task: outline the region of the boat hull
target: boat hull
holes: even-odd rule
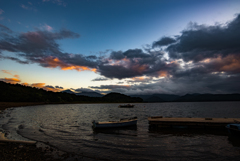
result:
[[[136,126],[137,124],[137,120],[131,120],[127,122],[120,122],[122,121],[117,122],[113,122],[101,123],[102,122],[96,123],[98,122],[93,122],[93,128],[116,128],[121,127]]]
[[[236,136],[240,136],[240,125],[238,124],[230,124],[226,126],[227,130],[228,130],[229,134]]]

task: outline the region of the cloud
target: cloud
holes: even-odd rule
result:
[[[46,30],[42,31],[43,30],[39,30],[18,34],[14,33],[10,33],[7,27],[1,25],[0,28],[4,30],[1,34],[6,38],[0,40],[0,50],[5,51],[13,52],[18,57],[24,58],[26,60],[20,60],[19,58],[6,56],[2,55],[0,58],[13,60],[19,63],[26,64],[33,63],[37,63],[44,67],[52,68],[56,68],[58,67],[63,70],[73,70],[82,71],[87,70],[96,72],[96,68],[97,62],[94,60],[95,56],[84,56],[80,54],[74,54],[66,53],[62,52],[56,40],[59,40],[67,38],[76,38],[80,37],[80,35],[69,30],[63,29],[58,32],[50,32]]]
[[[120,51],[117,52],[113,51],[108,58],[103,61],[100,62],[98,66],[98,70],[97,71],[102,75],[108,78],[117,78],[119,79],[136,77],[141,76],[147,76],[160,77],[159,73],[164,72],[167,74],[164,76],[171,74],[172,70],[176,70],[179,66],[177,62],[173,63],[170,63],[166,61],[163,57],[164,52],[160,51],[147,51],[145,52],[141,49],[132,49],[124,52]]]
[[[240,52],[240,14],[234,20],[224,25],[207,26],[203,25],[199,25],[195,23],[190,23],[187,29],[183,31],[181,35],[178,35],[177,42],[168,46],[167,51],[169,52],[169,56],[174,59],[182,59],[185,61],[192,61],[196,62],[201,61],[207,58],[215,58],[219,56],[224,57],[228,55],[238,55]]]
[[[0,78],[0,81],[3,81],[7,83],[15,84],[21,82],[19,79],[15,78]]]
[[[47,91],[58,92],[62,91],[62,88],[56,88],[52,86],[48,85],[44,86],[39,88],[41,88]]]
[[[45,85],[45,83],[34,83],[30,84],[25,82],[26,83],[21,83],[20,76],[15,74],[14,76],[10,71],[6,70],[0,70],[4,73],[11,75],[12,75],[16,78],[0,78],[0,81],[3,81],[7,83],[16,84],[20,84],[26,86],[34,87],[37,88],[41,88],[47,91],[59,92],[63,90],[64,88],[59,86],[55,86],[55,87],[49,85]]]
[[[92,88],[102,90],[107,90],[107,92],[118,92],[130,95],[137,95],[135,94],[141,95],[161,93],[162,94],[171,94],[184,95],[188,93],[200,93],[204,94],[207,93],[224,94],[239,93],[240,89],[240,84],[238,83],[240,79],[240,75],[232,76],[229,77],[228,75],[219,73],[220,74],[199,75],[197,74],[184,77],[176,77],[169,79],[159,79],[154,82],[156,83],[147,83],[143,82],[139,84],[135,84],[128,87],[124,86],[103,85],[98,87],[90,87]]]
[[[29,10],[38,11],[32,7],[22,4],[21,3],[20,7],[26,10]],[[29,3],[29,5],[33,6],[32,5],[32,4]]]
[[[63,87],[59,86],[55,86],[55,88],[64,89]]]
[[[28,83],[28,87],[29,86],[37,88],[41,88],[47,91],[58,92],[62,91],[64,89],[59,88],[55,88],[55,87],[48,85],[44,85],[47,83],[33,83],[29,85]]]
[[[42,28],[48,31],[52,31],[54,29],[52,27],[46,24],[42,27]]]
[[[19,75],[14,75],[15,78],[20,78]]]
[[[152,81],[154,79],[151,77],[134,77],[129,80],[127,80],[127,83],[133,84],[136,83],[148,83]]]
[[[126,51],[112,51],[108,57],[97,57],[92,55],[86,56],[79,54],[64,53],[60,48],[56,40],[68,38],[77,38],[81,35],[65,29],[63,29],[58,32],[52,32],[45,30],[38,30],[19,34],[11,33],[5,34],[5,39],[0,40],[0,50],[5,51],[16,53],[17,57],[1,56],[2,59],[10,59],[22,64],[37,63],[42,67],[53,68],[59,68],[63,70],[71,70],[84,71],[86,70],[96,72],[103,76],[107,78],[119,78],[117,79],[129,78],[138,76],[149,75],[158,77],[160,72],[165,72],[167,77],[169,73],[165,70],[171,71],[172,69],[178,67],[171,64],[167,64],[163,57],[163,51],[144,51],[141,49],[130,49]],[[24,58],[26,60],[22,60],[16,57]],[[6,29],[2,24],[2,28]],[[3,32],[7,33],[7,31]]]
[[[4,13],[4,12],[1,8],[0,11],[0,15]]]
[[[85,66],[81,66],[70,64],[68,64],[60,60],[58,59],[60,58],[50,56],[45,58],[41,60],[39,60],[39,61],[41,65],[41,66],[45,67],[54,68],[59,67],[63,70],[72,70],[83,71],[87,70],[91,71],[96,72],[96,69],[94,68],[90,68]]]
[[[64,1],[60,0],[42,0],[42,2],[53,2],[51,3],[55,4],[66,7],[66,3]]]
[[[4,36],[5,34],[8,35],[8,33],[12,33],[12,30],[5,26],[1,24],[0,25],[1,35]]]
[[[159,40],[152,43],[154,44],[151,46],[156,47],[167,46],[168,45],[176,42],[176,40],[170,37],[163,37]]]
[[[24,9],[27,9],[28,11],[28,7],[22,4],[23,5],[19,5]]]
[[[108,89],[106,90],[112,89],[110,90],[115,89],[128,89],[132,87],[129,85],[101,85],[100,87],[96,86],[92,86],[89,88],[98,89]]]
[[[29,86],[29,84],[25,82],[26,83],[21,83],[21,85],[28,86]]]
[[[16,78],[19,79],[21,77],[18,75],[13,75],[10,71],[6,70],[1,70],[2,72],[7,74],[12,75]]]
[[[39,88],[43,88],[45,85],[45,83],[34,83],[30,85],[33,87]]]
[[[2,72],[8,74],[12,75],[10,71],[6,70],[1,70]]]
[[[61,50],[57,41],[62,39],[71,38],[77,38],[81,35],[65,29],[55,32],[46,29],[42,30],[38,29],[24,33],[15,33],[3,25],[0,25],[0,50],[15,53],[16,57],[0,54],[0,59],[10,59],[22,64],[33,63],[38,63],[40,66],[48,68],[58,68],[62,70],[93,71],[102,76],[91,81],[102,81],[116,78],[131,85],[112,85],[90,86],[91,89],[131,93],[168,93],[177,94],[194,92],[219,93],[240,91],[240,87],[236,83],[239,78],[240,66],[240,14],[234,19],[226,24],[210,26],[201,25],[194,23],[190,23],[186,29],[181,32],[181,34],[175,37],[161,37],[158,41],[154,41],[147,49],[130,49],[123,51],[119,51],[109,50],[100,56],[68,53]],[[164,49],[159,50],[163,45]],[[45,87],[50,89],[52,87]]]
[[[100,78],[96,78],[91,81],[103,81],[110,80],[108,78],[104,78],[98,77]]]
[[[19,59],[15,57],[6,56],[2,56],[0,52],[0,60],[2,58],[3,59],[7,59],[15,61],[21,64],[29,64],[29,61],[24,61]]]

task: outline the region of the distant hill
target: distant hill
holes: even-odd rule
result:
[[[153,96],[155,95],[148,97],[150,98],[145,99],[145,102],[166,102],[164,100],[157,96]]]
[[[187,94],[183,96],[168,94],[162,94],[144,95],[131,95],[131,97],[138,97],[142,98],[144,102],[201,102],[206,101],[204,102],[211,101],[240,101],[240,94],[200,94],[197,93],[193,94]]]
[[[174,101],[180,97],[181,96],[169,94],[153,94],[151,95],[129,95],[132,97],[138,97],[142,98],[144,102],[165,102]]]
[[[183,96],[175,100],[175,101],[180,102],[201,102],[205,101],[203,102],[210,101],[240,101],[240,94],[187,94]]]
[[[69,90],[60,91],[63,93],[76,94],[76,93],[68,89]]]
[[[122,102],[129,103],[138,102],[142,102],[143,100],[141,98],[137,97],[131,97],[123,94],[117,93],[113,93],[115,92],[111,93],[110,93],[102,97],[103,100],[107,100],[111,102]]]
[[[96,92],[82,92],[80,93],[76,93],[76,95],[82,95],[90,97],[101,97],[105,96]]]
[[[103,97],[103,95],[96,92],[84,92],[76,93],[70,90],[65,90],[61,92],[66,93],[72,94],[85,96],[92,97]]]
[[[61,103],[116,103],[123,102],[121,103],[130,102],[140,102],[144,101],[140,98],[131,97],[118,93],[112,93],[108,94],[103,97],[91,97],[80,95],[72,94],[69,89],[69,91],[61,92],[54,92],[32,87],[25,86],[18,84],[11,84],[0,81],[0,102],[32,102]]]
[[[86,92],[80,93],[86,95],[77,95],[73,92],[69,90],[62,92],[54,92],[32,87],[25,86],[18,84],[11,84],[0,81],[0,102],[41,102],[52,103],[50,102],[57,103],[122,103],[147,102],[192,102],[215,101],[240,101],[240,94],[187,94],[183,96],[174,95],[168,94],[164,94],[142,95],[134,95],[128,96],[123,94],[117,93],[110,93],[106,95],[102,96],[95,92]]]

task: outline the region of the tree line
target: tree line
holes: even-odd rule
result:
[[[56,103],[120,103],[127,102],[131,103],[136,102],[140,102],[144,101],[141,98],[137,97],[133,97],[127,96],[123,94],[117,93],[110,93],[102,97],[91,97],[79,95],[72,94],[61,92],[57,92],[47,91],[43,89],[39,88],[25,86],[20,84],[12,84],[1,81],[0,82],[0,102],[35,102]]]

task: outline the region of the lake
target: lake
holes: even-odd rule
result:
[[[80,155],[86,156],[85,160],[95,160],[93,158],[100,160],[129,160],[133,161],[176,160],[240,160],[240,141],[236,138],[232,138],[228,136],[227,131],[205,130],[196,130],[176,129],[153,131],[149,131],[147,118],[151,116],[176,117],[217,117],[240,118],[240,102],[184,102],[182,103],[136,103],[134,108],[118,108],[118,104],[68,104],[31,106],[7,109],[0,117],[0,130],[7,133],[8,139],[31,140],[35,140],[47,144],[63,151]],[[134,117],[138,117],[137,127],[124,128],[118,129],[96,131],[92,129],[92,121],[113,121],[122,118]]]

